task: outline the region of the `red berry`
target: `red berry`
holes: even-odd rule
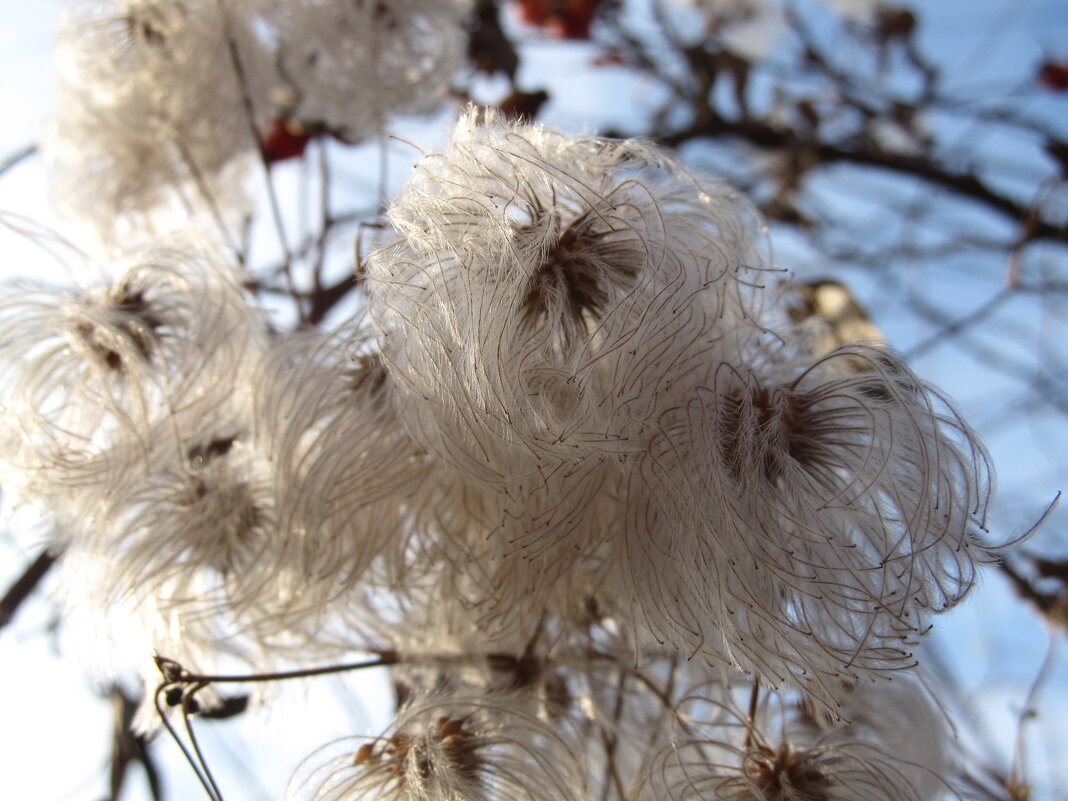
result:
[[[1040,67],[1037,76],[1038,81],[1045,87],[1052,91],[1063,91],[1068,90],[1068,58],[1062,63],[1058,63],[1051,61],[1044,62]]]
[[[270,130],[263,138],[261,146],[264,157],[268,164],[272,164],[299,157],[303,155],[312,135],[305,132],[295,121],[282,117],[275,119]]]
[[[542,28],[551,34],[559,38],[577,40],[588,39],[590,35],[590,28],[597,11],[600,0],[518,0],[520,15],[525,22]]]

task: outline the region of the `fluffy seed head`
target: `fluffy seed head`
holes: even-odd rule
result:
[[[327,335],[298,334],[274,339],[263,370],[255,379],[255,432],[272,460],[280,525],[289,538],[277,548],[278,565],[294,568],[306,576],[306,587],[287,613],[314,621],[349,603],[353,591],[373,585],[402,591],[410,570],[416,570],[412,539],[428,536],[411,525],[419,510],[427,471],[426,456],[399,423],[391,380],[374,349],[363,319],[358,319]]]
[[[472,110],[459,124],[447,152],[422,159],[410,187],[389,213],[402,239],[368,259],[371,308],[387,364],[410,408],[411,426],[422,433],[429,448],[455,462],[468,474],[492,481],[532,468],[522,463],[525,453],[539,464],[598,452],[633,452],[644,448],[643,431],[732,327],[750,316],[738,280],[762,264],[749,206],[720,187],[696,180],[658,149],[638,143],[572,138],[538,126],[510,124]]]
[[[13,446],[4,456],[24,483],[43,478],[69,488],[89,480],[110,481],[105,475],[92,479],[93,464],[118,437],[147,443],[148,432],[166,418],[179,427],[202,424],[205,417],[226,417],[242,395],[231,390],[252,363],[262,329],[245,302],[232,265],[211,252],[208,244],[186,238],[141,254],[107,289],[91,289],[79,293],[22,284],[3,301],[0,328],[0,370],[5,378],[0,396],[9,413],[6,425]]]
[[[842,681],[914,665],[913,649],[935,614],[957,603],[973,583],[977,565],[990,557],[979,539],[990,489],[987,456],[963,421],[936,391],[922,383],[889,351],[857,346],[838,349],[814,363],[796,362],[787,350],[746,368],[721,363],[684,406],[665,416],[641,473],[656,511],[652,527],[640,520],[626,532],[653,572],[680,577],[646,596],[644,607],[663,620],[660,636],[720,655],[726,652],[738,664],[777,684],[785,680],[801,686],[833,707]],[[869,369],[853,373],[858,361]]]
[[[233,4],[211,0],[108,0],[94,3],[70,3],[59,32],[57,51],[61,77],[56,114],[42,147],[53,184],[53,195],[63,210],[92,224],[105,241],[121,241],[125,246],[142,234],[147,222],[171,230],[187,225],[190,213],[198,210],[204,219],[225,217],[231,204],[245,205],[236,171],[246,166],[239,157],[254,153],[256,139],[251,130],[262,128],[271,114],[270,91],[275,81],[271,57],[248,14],[234,13]],[[166,216],[174,211],[182,215],[180,224]]]
[[[583,777],[577,762],[577,743],[565,738],[564,728],[542,720],[526,709],[527,703],[520,695],[492,694],[485,696],[444,696],[440,694],[406,705],[385,735],[364,743],[312,773],[300,796],[322,801],[356,798],[408,801],[545,801],[583,796]]]
[[[290,100],[286,113],[307,125],[322,126],[349,142],[380,134],[391,116],[431,112],[445,97],[464,56],[466,16],[472,4],[466,0],[361,0],[339,3],[328,0],[278,0],[269,7],[267,17],[277,36],[279,66]]]
[[[947,787],[944,777],[949,768],[941,742],[948,736],[939,714],[918,684],[902,680],[899,686],[888,690],[889,682],[856,688],[844,709],[854,720],[826,726],[808,715],[790,694],[782,695],[747,688],[709,685],[684,700],[677,709],[678,734],[674,744],[651,761],[641,798],[686,801],[918,801],[934,798]],[[926,746],[933,742],[934,747],[924,751],[909,744],[910,732]],[[879,706],[892,699],[895,705],[891,709]]]

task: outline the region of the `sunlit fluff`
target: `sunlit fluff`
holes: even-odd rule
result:
[[[120,474],[131,469],[127,455],[117,462],[102,458],[116,440],[140,442],[142,454],[149,449],[149,432],[165,420],[177,431],[186,431],[210,418],[233,415],[232,407],[242,399],[232,388],[254,361],[262,326],[247,306],[231,264],[210,252],[211,245],[190,237],[142,254],[107,288],[72,291],[19,283],[0,305],[0,397],[6,409],[4,459],[24,483],[36,484],[43,492],[49,483],[67,490],[93,481],[106,486],[112,479],[92,472],[112,464]]]
[[[324,127],[347,142],[381,134],[392,115],[429,112],[443,101],[465,54],[467,15],[472,4],[466,0],[379,0],[375,2],[337,2],[333,0],[278,0],[266,5],[269,24],[275,28],[285,112],[307,127]]]
[[[949,786],[944,778],[950,769],[943,744],[949,735],[940,713],[917,683],[899,679],[892,685],[888,682],[856,689],[845,709],[852,720],[833,725],[823,725],[788,696],[764,693],[757,704],[742,712],[750,688],[725,689],[714,685],[683,700],[677,708],[677,730],[675,743],[652,760],[639,801],[924,801],[943,797]]]
[[[547,598],[569,582],[577,560],[600,561],[613,555],[601,552],[622,521],[628,467],[645,451],[660,414],[677,404],[726,342],[756,325],[750,287],[763,263],[758,222],[746,203],[721,186],[692,177],[660,150],[642,143],[573,138],[538,126],[507,123],[475,110],[461,119],[447,152],[423,158],[408,189],[389,212],[400,239],[368,258],[369,304],[383,358],[397,391],[399,413],[416,442],[456,471],[461,488],[444,503],[465,502],[445,548],[468,579],[463,595],[504,628],[518,616],[537,618]]]
[[[889,351],[858,346],[839,348],[814,363],[797,362],[786,349],[711,367],[707,384],[662,419],[659,434],[642,465],[643,484],[651,490],[649,521],[638,519],[626,531],[630,551],[644,555],[644,561],[631,560],[636,588],[655,629],[674,642],[723,654],[774,683],[792,681],[834,707],[842,681],[914,665],[914,647],[935,614],[957,603],[972,585],[977,564],[990,558],[979,540],[991,483],[986,453],[951,406]],[[640,582],[642,565],[659,579]],[[870,369],[852,372],[859,361]]]
[[[264,370],[254,380],[256,401],[255,430],[273,464],[280,525],[288,537],[275,550],[280,569],[293,568],[306,577],[304,589],[285,613],[302,625],[327,615],[346,604],[352,590],[374,584],[396,590],[403,587],[412,559],[413,518],[418,516],[427,469],[425,453],[413,443],[395,414],[392,381],[372,347],[366,326],[360,318],[327,335],[301,333],[274,340]]]
[[[368,262],[370,305],[386,363],[406,399],[407,423],[425,444],[472,477],[492,482],[594,453],[633,453],[644,449],[647,426],[685,388],[687,377],[710,359],[724,333],[748,317],[739,284],[763,263],[757,247],[756,222],[743,201],[720,186],[697,181],[657,148],[639,143],[577,139],[534,125],[512,125],[472,110],[459,124],[447,152],[422,159],[404,195],[389,211],[401,240],[375,253]]]
[[[67,561],[85,561],[82,581],[90,586],[79,592],[98,605],[103,618],[111,607],[129,608],[138,618],[151,648],[177,658],[188,652],[208,654],[236,648],[237,642],[225,642],[220,631],[249,629],[296,590],[292,578],[270,555],[282,538],[277,526],[270,465],[252,444],[231,433],[205,431],[200,438],[173,448],[165,430],[155,431],[150,470],[141,475],[126,477],[87,520],[70,522],[77,543]]]
[[[360,743],[335,744],[330,750],[339,750],[347,745],[347,752],[313,771],[289,797],[321,801],[348,801],[353,798],[404,801],[548,801],[584,797],[583,777],[576,759],[580,749],[576,739],[566,737],[566,726],[546,722],[530,711],[528,699],[516,694],[461,695],[451,696],[439,693],[403,707],[388,731],[378,738]]]
[[[255,128],[262,128],[271,113],[269,96],[274,82],[272,62],[265,45],[252,28],[250,15],[232,12],[234,4],[210,0],[107,0],[94,3],[69,3],[56,44],[60,73],[58,113],[44,142],[44,155],[50,164],[54,196],[63,208],[92,222],[105,237],[129,215],[142,222],[154,208],[172,200],[173,210],[205,209],[208,216],[220,218],[240,182],[227,169],[240,155],[256,152]]]

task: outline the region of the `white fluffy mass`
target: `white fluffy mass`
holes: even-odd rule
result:
[[[646,144],[570,138],[535,125],[514,125],[472,111],[460,124],[449,149],[418,162],[415,179],[389,213],[400,238],[369,258],[370,305],[383,358],[397,389],[403,423],[416,441],[451,468],[481,504],[444,535],[476,588],[466,596],[495,626],[535,620],[552,605],[575,605],[594,584],[599,602],[626,610],[625,624],[639,643],[662,642],[782,683],[799,685],[833,707],[843,682],[913,664],[913,649],[931,614],[955,604],[972,584],[989,482],[986,456],[956,412],[888,350],[848,346],[814,360],[771,325],[760,286],[767,277],[756,223],[746,203],[718,185],[690,175],[659,150]]]
[[[27,284],[0,303],[0,394],[3,479],[50,514],[74,598],[104,616],[121,607],[137,622],[147,649],[205,672],[236,658],[255,671],[370,652],[394,667],[401,713],[388,732],[314,764],[298,791],[318,801],[357,797],[438,801],[577,798],[624,763],[656,799],[919,801],[940,792],[941,752],[916,753],[901,730],[938,724],[937,712],[876,716],[894,676],[915,666],[915,649],[934,615],[957,604],[992,551],[981,540],[991,480],[986,453],[950,403],[886,346],[845,342],[816,353],[813,331],[787,321],[760,218],[740,195],[647,142],[578,137],[470,109],[442,152],[425,155],[388,213],[389,229],[360,276],[366,309],[332,330],[277,331],[251,303],[246,271],[216,242],[186,236],[140,254],[108,286],[75,292]],[[462,3],[250,3],[239,16],[230,3],[112,1],[73,12],[64,40],[67,136],[85,137],[61,168],[108,217],[149,210],[179,184],[190,202],[221,199],[217,183],[276,114],[348,140],[371,135],[391,114],[427,110],[440,101],[461,55]],[[751,711],[741,712],[740,686],[751,689]]]

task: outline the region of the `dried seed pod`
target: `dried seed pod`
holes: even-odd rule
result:
[[[440,693],[414,701],[402,709],[388,731],[372,742],[365,742],[312,770],[308,778],[295,784],[300,796],[322,801],[360,798],[405,801],[543,801],[585,797],[578,740],[567,736],[566,724],[546,722],[530,712],[528,700],[519,694],[449,695]],[[333,747],[339,751],[346,745],[340,742]]]

